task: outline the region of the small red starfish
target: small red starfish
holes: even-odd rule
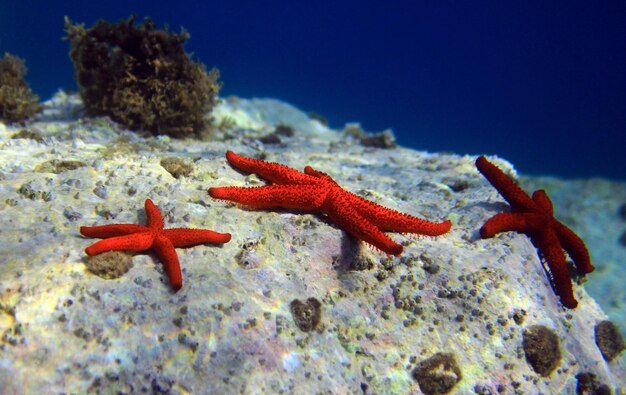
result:
[[[226,156],[231,165],[240,170],[249,173],[255,173],[272,183],[272,185],[257,187],[229,187],[209,188],[208,193],[214,198],[232,201],[254,208],[267,208],[278,207],[311,211],[319,211],[325,214],[335,223],[351,235],[368,243],[388,254],[397,255],[401,254],[403,248],[383,233],[383,231],[414,233],[431,236],[441,235],[449,231],[451,224],[449,220],[439,223],[434,223],[389,209],[362,198],[341,188],[329,175],[306,166],[303,173],[283,165],[244,157],[228,151]]]
[[[97,242],[85,249],[87,255],[92,256],[103,252],[117,250],[140,251],[153,249],[164,265],[172,287],[177,292],[182,286],[182,277],[178,257],[174,247],[188,247],[206,243],[226,243],[231,240],[231,235],[227,233],[218,233],[210,230],[179,228],[164,229],[164,222],[159,210],[150,199],[146,199],[145,206],[147,217],[147,226],[132,224],[114,224],[90,227],[84,226],[80,228],[80,233],[87,237],[106,239]]]
[[[554,218],[552,203],[544,190],[538,190],[530,197],[497,167],[488,161],[484,156],[480,156],[476,161],[477,168],[498,191],[511,206],[512,212],[496,214],[484,224],[480,230],[481,237],[490,238],[501,232],[514,231],[527,234],[547,264],[546,271],[556,293],[565,307],[574,308],[579,304],[574,297],[570,275],[563,250],[567,251],[576,266],[577,272],[581,275],[592,272],[595,268],[591,263],[588,251],[583,241],[570,229]]]

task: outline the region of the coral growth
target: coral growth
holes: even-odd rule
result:
[[[39,100],[38,96],[34,95],[24,78],[26,74],[26,68],[23,60],[19,58],[6,53],[0,61],[0,120],[8,122],[14,122],[23,120],[33,115],[40,110]]]
[[[179,34],[155,29],[153,21],[149,17],[136,27],[134,15],[127,20],[112,24],[101,19],[91,28],[86,30],[83,24],[73,25],[69,19],[65,19],[67,33],[71,44],[70,56],[74,64],[77,83],[88,114],[94,116],[107,115],[127,128],[178,137],[196,136],[207,126],[208,115],[217,102],[217,94],[220,87],[218,70],[214,69],[207,73],[203,64],[192,61],[184,49],[184,43],[190,37],[184,30]]]

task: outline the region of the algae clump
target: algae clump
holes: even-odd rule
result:
[[[14,122],[23,120],[33,115],[39,111],[41,107],[38,103],[39,97],[34,95],[24,78],[26,74],[26,68],[23,60],[7,53],[0,60],[0,120],[8,122]]]
[[[107,116],[129,129],[151,132],[156,135],[164,134],[174,137],[197,137],[209,125],[209,114],[218,101],[217,95],[220,87],[219,73],[215,68],[208,73],[202,63],[193,62],[183,48],[189,34],[183,30],[179,35],[163,30],[156,30],[152,19],[146,18],[140,25],[135,25],[135,16],[126,20],[114,24],[101,20],[88,30],[81,24],[72,24],[69,18],[65,18],[66,31],[70,42],[70,57],[74,64],[76,81],[88,115],[93,116]]]

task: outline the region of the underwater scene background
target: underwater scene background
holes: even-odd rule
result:
[[[65,2],[0,1],[0,118],[0,393],[165,393],[512,394],[626,394],[626,275],[626,159],[623,153],[626,118],[626,3],[455,2],[255,2]]]
[[[401,145],[423,150],[473,154],[492,153],[511,160],[522,173],[573,178],[595,176],[626,180],[626,39],[626,3],[619,1],[592,3],[577,0],[565,2],[521,2],[398,1],[390,5],[372,1],[261,2],[243,1],[165,1],[57,2],[25,1],[0,1],[0,52],[9,52],[26,60],[29,84],[44,101],[59,89],[76,90],[67,41],[63,41],[64,15],[89,27],[100,18],[115,22],[135,13],[139,21],[150,15],[158,28],[166,25],[176,33],[183,27],[192,35],[185,48],[209,68],[218,67],[224,83],[221,96],[232,94],[242,97],[275,97],[325,117],[333,128],[341,127],[347,122],[359,121],[365,130],[377,132],[391,127]]]

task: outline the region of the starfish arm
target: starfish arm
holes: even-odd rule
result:
[[[513,231],[526,234],[531,237],[532,237],[541,231],[543,225],[542,218],[539,214],[527,213],[499,213],[490,218],[480,229],[481,238],[490,238],[499,233]]]
[[[537,207],[541,210],[546,214],[552,217],[553,215],[553,205],[551,201],[544,190],[536,190],[532,196],[532,200],[536,203]]]
[[[577,271],[581,275],[593,272],[594,267],[591,263],[589,253],[585,244],[581,238],[576,235],[572,230],[557,220],[552,218],[550,222],[555,229],[559,242],[569,255],[576,265]],[[553,218],[553,206],[551,201],[544,190],[538,190],[533,193],[532,199],[536,202],[538,207],[548,214]]]
[[[394,232],[419,234],[427,236],[438,236],[447,233],[450,229],[452,224],[449,220],[437,223],[429,221],[390,209],[365,199],[355,194],[346,191],[345,193],[352,206],[356,211],[382,231],[390,231]]]
[[[483,155],[476,159],[476,167],[487,179],[491,184],[504,198],[511,206],[514,211],[534,211],[535,204],[531,198],[518,186],[501,170],[496,166],[487,160]]]
[[[557,235],[553,229],[546,229],[541,235],[533,240],[539,249],[541,255],[545,260],[548,266],[548,276],[556,293],[565,307],[572,309],[576,307],[578,303],[574,297],[570,274],[566,262],[565,255],[558,240]]]
[[[150,199],[146,199],[145,204],[145,209],[147,216],[147,226],[154,230],[159,230],[164,228],[164,222],[161,214],[157,206]]]
[[[153,242],[154,238],[152,234],[147,232],[137,233],[127,235],[108,238],[97,242],[85,249],[87,255],[91,256],[108,251],[140,251],[149,249]]]
[[[352,208],[348,199],[344,196],[340,194],[335,194],[333,199],[327,199],[322,207],[322,211],[339,227],[354,237],[374,246],[387,254],[398,256],[402,253],[403,247],[399,244],[395,242],[374,225]]]
[[[231,165],[241,171],[248,173],[254,173],[274,184],[298,184],[315,182],[316,179],[290,167],[281,164],[248,158],[237,154],[231,151],[227,151],[226,158]]]
[[[319,171],[315,169],[310,166],[306,166],[304,170],[304,173],[311,176],[318,178],[331,183],[335,185],[338,185],[329,175],[321,171]]]
[[[558,221],[554,220],[553,223],[560,243],[575,264],[577,269],[577,272],[582,275],[593,272],[595,269],[591,262],[589,253],[583,240],[569,228]]]
[[[146,227],[134,224],[108,224],[110,225],[92,226],[84,226],[80,227],[80,233],[84,236],[92,238],[108,238],[112,237],[128,235],[134,233],[139,233],[148,231],[149,229]]]
[[[174,290],[177,291],[182,287],[182,275],[179,262],[178,257],[173,244],[168,238],[163,235],[159,235],[154,239],[153,248],[155,252],[163,264],[171,285]]]
[[[178,228],[173,228],[169,229],[162,230],[163,235],[170,240],[174,247],[188,247],[208,243],[226,243],[230,241],[231,237],[231,233],[220,233],[209,230],[200,229]]]
[[[242,205],[253,208],[269,208],[278,207],[311,211],[318,210],[325,198],[327,192],[314,185],[299,185],[296,187],[292,185],[271,185],[259,187],[217,187],[209,188],[208,192],[211,197],[235,202]]]

